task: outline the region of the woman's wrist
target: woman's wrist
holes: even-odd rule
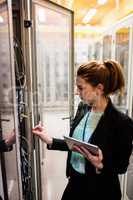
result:
[[[47,136],[42,135],[39,137],[43,140],[42,141],[49,145],[52,145],[53,141],[53,138],[49,136],[45,137]]]
[[[47,143],[48,145],[52,145],[53,143],[53,138],[50,137]]]

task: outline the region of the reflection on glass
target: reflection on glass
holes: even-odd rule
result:
[[[0,93],[1,91],[0,98],[0,116],[1,120],[0,121],[2,129],[2,133],[0,130],[0,136],[4,138],[8,137],[8,136],[14,128],[14,121],[13,100],[12,90],[11,65],[11,61],[10,59],[11,55],[9,54],[13,53],[10,48],[10,42],[9,24],[10,24],[9,20],[9,16],[7,2],[7,1],[2,0],[4,1],[0,1]],[[5,160],[5,168],[7,180],[7,194],[6,194],[9,198],[11,200],[18,199],[18,185],[17,181],[18,179],[16,159],[16,150],[14,147],[13,151],[4,154]],[[2,185],[2,177],[0,177],[0,181]],[[4,163],[3,159],[2,159],[0,164]],[[2,194],[0,190],[0,195]],[[6,182],[6,180],[3,181]],[[4,183],[3,186],[5,185]]]
[[[59,12],[55,12],[54,10],[44,7],[38,6],[40,5],[35,5],[35,13],[36,33],[37,63],[38,69],[38,73],[40,77],[39,80],[41,84],[42,80],[41,82],[42,79],[44,83],[44,87],[42,91],[44,94],[44,98],[43,102],[45,102],[45,106],[49,106],[47,105],[54,106],[58,105],[63,106],[62,102],[67,103],[68,101],[68,79],[70,60],[70,21],[69,17],[64,14]],[[43,68],[43,73],[42,71]],[[39,73],[42,72],[41,74]]]
[[[111,54],[112,40],[112,36],[110,35],[106,35],[105,37],[104,35],[103,42],[103,60],[110,59],[111,59]]]
[[[119,94],[114,96],[114,102],[119,108],[125,112],[126,112],[127,104],[127,92],[128,76],[128,70],[129,54],[129,28],[121,28],[123,29],[119,29],[116,33],[116,60],[122,65],[125,77],[125,91],[124,96],[120,96]]]
[[[7,5],[6,1],[4,2],[3,0],[3,3],[0,3],[0,40],[0,89],[1,93],[0,98],[0,110],[2,113],[5,112],[12,112],[12,96],[11,85],[11,81],[10,72],[11,74],[10,65],[10,51],[9,38],[8,21]]]
[[[94,48],[94,59],[96,60],[100,60],[101,48],[101,43],[100,42],[96,42]]]

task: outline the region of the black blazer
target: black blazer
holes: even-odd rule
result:
[[[89,142],[90,142],[99,146],[103,153],[103,163],[104,167],[102,170],[101,174],[97,174],[93,165],[87,160],[86,161],[85,170],[86,168],[86,174],[88,177],[89,183],[89,187],[92,193],[93,199],[104,199],[104,195],[106,200],[108,199],[114,200],[121,199],[120,185],[118,178],[118,174],[122,174],[126,172],[129,162],[129,158],[131,154],[132,150],[133,130],[133,121],[126,115],[116,109],[112,103],[110,98],[108,104],[96,128],[91,137]],[[70,164],[71,152],[68,148],[64,140],[53,138],[53,145],[49,149],[59,150],[63,150],[68,151],[67,167],[66,170],[67,177],[73,175],[73,171]],[[75,128],[78,124],[85,114],[85,113],[91,108],[81,102],[78,107],[78,109],[71,128],[70,133],[71,137]],[[105,196],[106,191],[110,196]],[[96,198],[93,197],[97,194]]]

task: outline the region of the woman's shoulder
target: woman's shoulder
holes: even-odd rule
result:
[[[127,116],[129,115],[125,113],[118,108],[114,107],[114,109],[112,109],[112,116],[110,117],[112,117],[114,122],[115,122],[119,125],[123,127],[124,126],[126,125],[127,127],[127,125],[132,127],[133,129],[133,119],[129,116]]]
[[[120,110],[121,109],[117,107],[112,103],[111,99],[110,101],[105,112],[105,116],[111,121],[115,124],[117,124],[122,126],[126,124],[131,124],[133,127],[133,119],[132,121],[131,117],[127,116],[129,115]]]

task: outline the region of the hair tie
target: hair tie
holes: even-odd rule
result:
[[[110,62],[106,61],[104,61],[105,68],[106,66],[110,72],[110,69],[111,71],[112,65]]]

